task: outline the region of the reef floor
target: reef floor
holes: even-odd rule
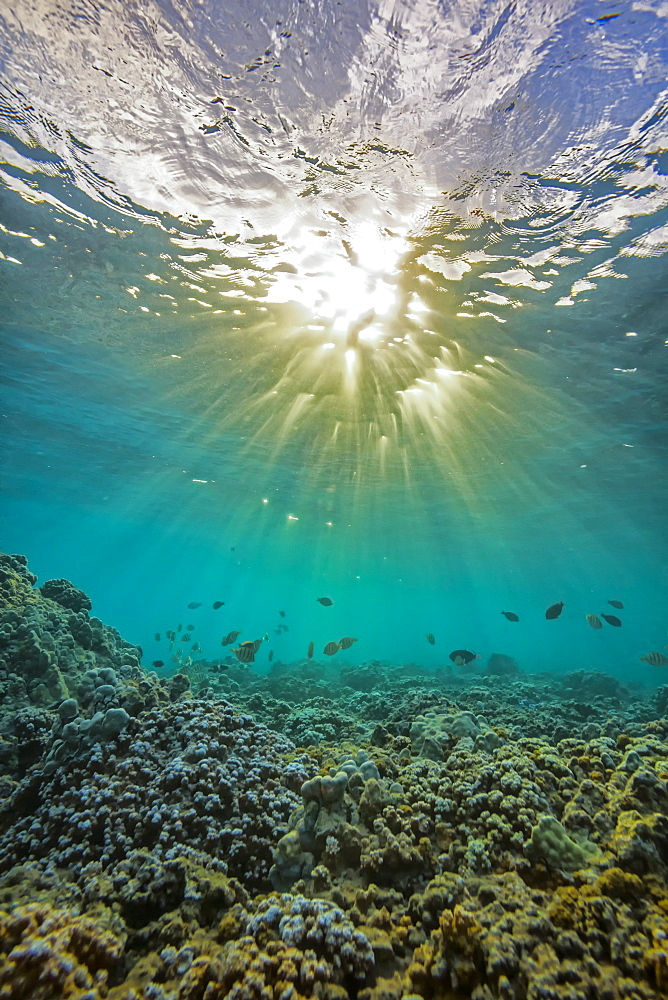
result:
[[[629,689],[605,674],[579,671],[557,676],[523,674],[513,667],[443,684],[413,665],[368,663],[339,671],[315,662],[279,664],[263,677],[241,664],[221,672],[203,661],[166,679],[142,666],[142,651],[92,615],[88,597],[65,579],[37,585],[24,557],[1,555],[0,560],[0,1000],[248,1000],[456,998],[479,1000],[644,1000],[668,994],[668,686],[649,693]]]

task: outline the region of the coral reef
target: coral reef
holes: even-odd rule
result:
[[[282,769],[279,756],[292,750],[290,742],[237,714],[225,703],[190,702],[144,712],[141,719],[131,719],[123,709],[110,709],[87,722],[85,734],[72,722],[61,724],[42,763],[22,779],[0,809],[0,870],[32,860],[67,868],[75,863],[85,872],[89,863],[99,863],[104,869],[119,863],[130,851],[149,847],[157,858],[169,860],[184,852],[202,851],[234,873],[259,882],[267,873],[274,843],[287,828],[287,819],[299,801]]]
[[[26,562],[21,556],[0,555],[0,584],[3,601],[0,610],[0,698],[6,710],[15,710],[27,707],[49,707],[71,697],[78,697],[79,689],[88,671],[106,671],[109,678],[139,667],[142,653],[140,648],[125,641],[116,630],[89,616],[90,601],[83,593],[64,580],[49,581],[40,591],[32,589],[37,578],[28,571]]]
[[[7,1000],[340,1000],[439,1000],[468,996],[478,1000],[646,1000],[668,993],[668,687],[644,696],[600,674],[585,670],[549,677],[522,672],[507,654],[494,654],[483,672],[426,671],[411,664],[278,664],[265,675],[233,662],[224,671],[200,660],[196,670],[159,679],[141,666],[141,650],[91,615],[87,596],[66,580],[37,584],[21,556],[0,556],[0,998]]]

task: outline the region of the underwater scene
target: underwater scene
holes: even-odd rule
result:
[[[668,8],[663,0],[243,0],[16,0],[0,16],[0,1000],[648,1000],[668,995]]]

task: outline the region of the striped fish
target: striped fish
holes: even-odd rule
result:
[[[325,645],[323,652],[324,654],[330,656],[334,655],[341,647],[338,642],[330,642]]]
[[[255,651],[253,648],[253,642],[248,645],[243,644],[236,648],[232,648],[232,653],[234,653],[239,661],[243,663],[250,663],[254,662],[255,656]]]
[[[602,629],[602,623],[600,619],[597,615],[593,614],[587,614],[585,617],[587,622],[592,628],[597,629]]]
[[[339,645],[341,649],[346,650],[350,648],[353,643],[357,641],[357,638],[347,636],[339,640]]]
[[[652,666],[664,666],[668,665],[668,658],[662,652],[652,652],[644,656],[640,656],[640,660],[647,663]]]
[[[229,645],[235,641],[240,633],[239,631],[232,631],[225,636],[221,641],[221,645],[225,646]]]

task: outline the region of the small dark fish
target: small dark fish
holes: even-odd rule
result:
[[[157,659],[159,660],[154,660],[151,665],[155,668],[160,668],[164,666],[164,661]]]
[[[545,618],[549,620],[553,619],[557,619],[560,615],[564,606],[564,602],[560,602],[553,605],[548,608],[545,613]]]
[[[171,658],[171,662],[176,664],[180,663],[182,657],[176,654],[173,654]]]
[[[230,551],[235,551],[235,546],[231,546],[230,549]]]
[[[508,621],[515,622],[519,622],[519,617],[516,613],[507,611],[500,612],[505,616]]]
[[[434,645],[435,643],[435,636],[430,633],[426,633],[425,637],[429,644]]]
[[[621,627],[622,623],[620,619],[616,616],[612,615],[608,615],[601,613],[601,617],[610,625],[616,627]]]
[[[282,629],[280,627],[275,629],[274,630],[274,634],[279,635],[283,634],[282,633]]]
[[[214,610],[216,610],[223,606],[225,602],[223,601],[215,601],[212,606]]]
[[[335,642],[330,642],[325,645],[323,652],[324,654],[330,656],[334,655],[340,648],[339,643]]]
[[[664,666],[668,665],[668,658],[661,652],[652,652],[644,656],[640,656],[640,660],[654,666]]]
[[[273,650],[270,650],[268,656],[268,660],[270,663],[273,659],[274,654]]]
[[[193,652],[202,651],[202,647],[200,643],[199,642],[195,642],[191,647],[191,651]]]
[[[310,659],[313,657],[315,646],[314,642],[310,642],[307,653],[307,658]]]
[[[468,650],[462,649],[458,649],[450,653],[449,657],[456,666],[466,665],[476,659],[476,654]]]
[[[327,607],[332,606],[334,602],[328,597],[322,597],[317,599],[318,602],[322,605]]]
[[[181,636],[180,641],[190,641],[192,637],[191,637],[190,633],[186,632]]]
[[[242,644],[238,647],[232,649],[232,653],[234,653],[239,661],[243,663],[250,663],[254,662],[255,655],[255,651],[253,648],[254,644],[252,642],[247,645]]]
[[[239,631],[233,631],[229,633],[221,640],[221,644],[225,646],[230,644],[235,641],[240,633]]]
[[[281,626],[283,632],[286,632],[290,630],[289,627],[290,626],[284,625]]]
[[[188,609],[193,610],[201,606],[201,602],[191,602],[187,605]]]
[[[161,637],[160,633],[156,632],[154,638],[156,642],[160,642],[161,638]]]
[[[621,601],[617,600],[609,600],[608,603],[613,607],[617,609],[623,609],[624,607],[623,603]]]
[[[350,648],[357,639],[352,637],[346,636],[339,640],[339,645],[341,649],[345,650]]]
[[[602,623],[600,619],[597,615],[593,614],[587,614],[585,617],[587,622],[592,628],[597,629],[602,629]]]
[[[179,624],[176,631],[179,632],[181,632],[183,627],[182,624]]]
[[[282,610],[278,612],[281,617],[285,617],[285,613],[286,614],[284,610]]]
[[[176,638],[176,634],[175,632],[170,630],[165,633],[167,638],[168,639],[173,642],[174,642]]]

